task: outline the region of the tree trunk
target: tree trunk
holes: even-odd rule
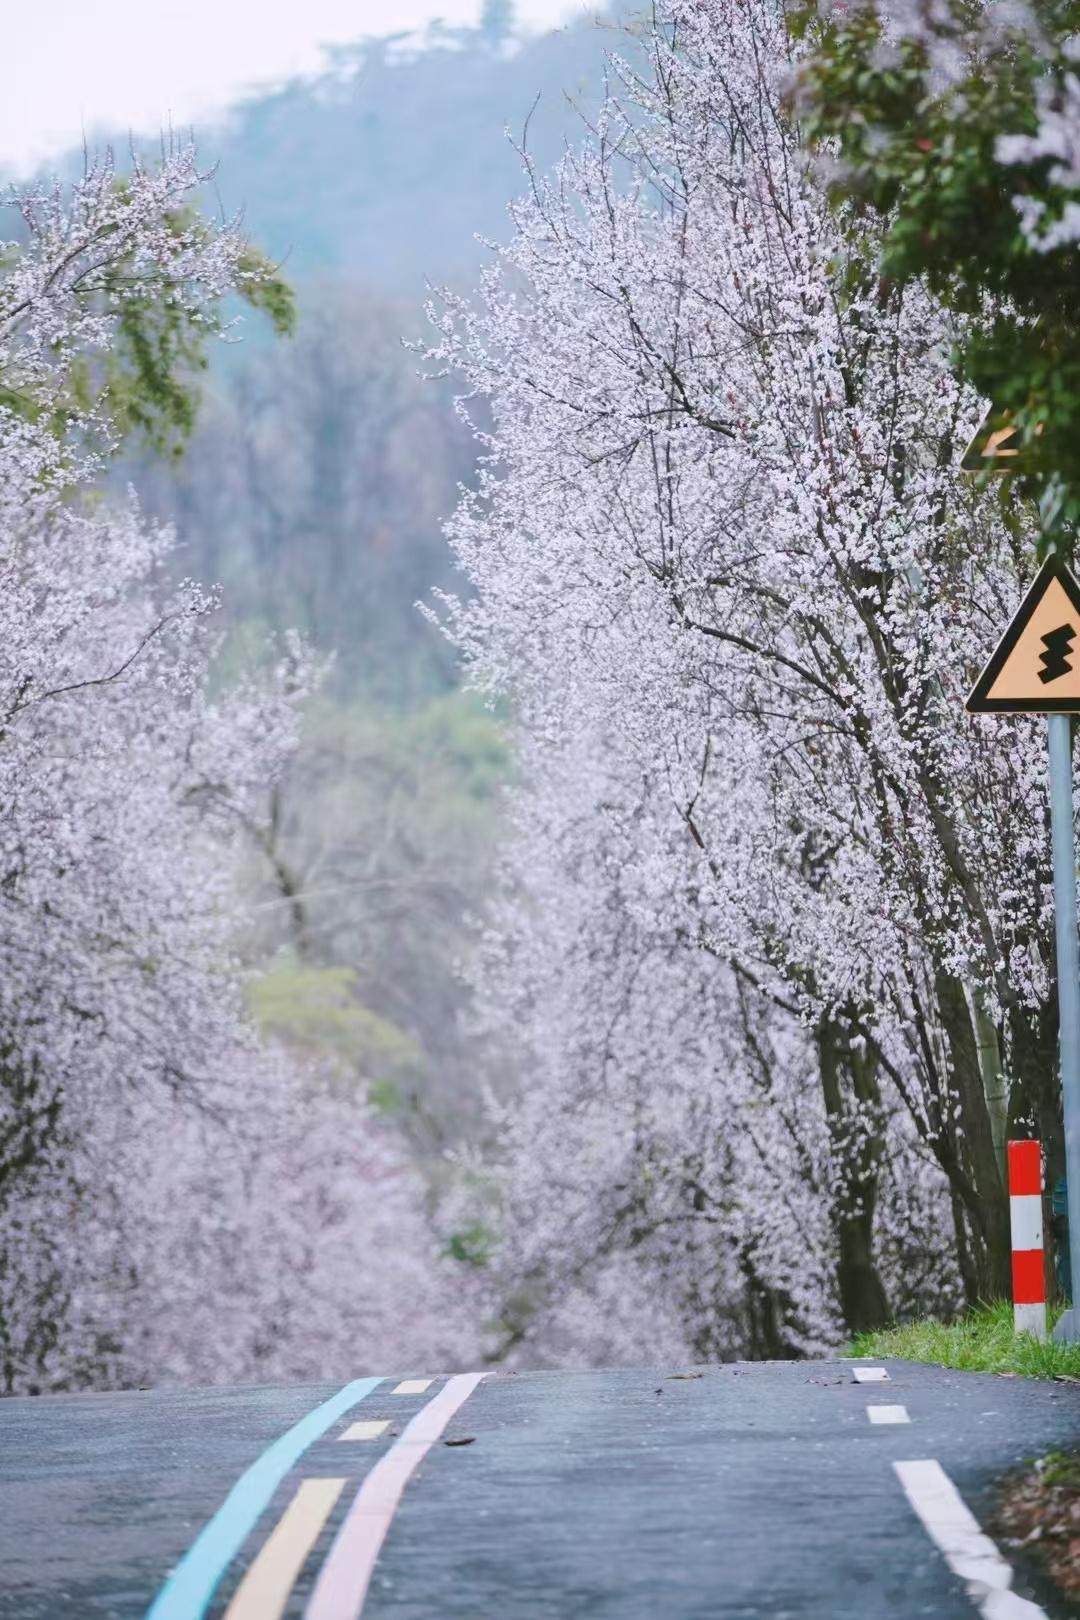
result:
[[[864,1051],[853,1047],[849,1028],[827,1017],[821,1019],[815,1032],[827,1122],[840,1177],[834,1191],[831,1214],[838,1247],[837,1283],[844,1323],[851,1334],[879,1329],[889,1320],[888,1301],[873,1257],[873,1223],[883,1142],[880,1131],[880,1098],[873,1059]],[[843,1081],[845,1070],[850,1080],[852,1099],[845,1098]]]
[[[970,997],[973,1014],[979,1064],[998,1172],[1003,1184],[1007,1184],[1007,1150],[1009,1103],[1009,1087],[1002,1060],[997,1029],[988,1011],[985,994],[980,987],[974,986]]]
[[[957,1257],[965,1299],[970,1303],[978,1303],[981,1296],[980,1278],[972,1254],[969,1225],[965,1212],[965,1205],[954,1188],[950,1188],[950,1200],[956,1243]]]
[[[1017,1135],[1037,1134],[1044,1150],[1048,1188],[1065,1173],[1065,1149],[1058,1053],[1059,1024],[1056,988],[1052,988],[1046,1004],[1037,1011],[1016,1007],[1010,1020],[1011,1057],[1016,1079],[1010,1104],[1010,1130]]]
[[[939,970],[935,975],[936,1000],[950,1058],[950,1077],[959,1109],[957,1159],[968,1172],[977,1197],[964,1211],[974,1240],[972,1257],[977,1298],[968,1297],[971,1304],[1010,1297],[1011,1287],[1011,1250],[1008,1196],[998,1164],[971,1014],[962,984],[955,976]]]
[[[787,1324],[794,1310],[789,1295],[767,1285],[758,1274],[751,1253],[744,1248],[738,1260],[746,1283],[745,1303],[747,1348],[751,1360],[779,1360],[800,1359],[804,1353],[788,1335]]]

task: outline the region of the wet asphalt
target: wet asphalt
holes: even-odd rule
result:
[[[453,1417],[445,1437],[426,1457],[404,1495],[374,1573],[363,1620],[782,1620],[969,1619],[978,1611],[910,1508],[891,1464],[896,1459],[937,1459],[982,1525],[990,1519],[996,1482],[1006,1471],[1050,1450],[1080,1447],[1080,1387],[887,1362],[888,1384],[856,1384],[851,1361],[723,1365],[681,1378],[682,1368],[494,1374]],[[0,1401],[0,1620],[141,1620],[165,1578],[247,1466],[338,1385],[19,1398]],[[298,1620],[357,1483],[432,1394],[393,1395],[390,1379],[312,1445],[285,1479],[219,1586],[206,1616],[221,1620],[239,1580],[304,1477],[348,1475],[350,1481],[285,1606],[287,1620]],[[1073,1613],[1027,1570],[1019,1568],[1015,1588],[1057,1617]],[[391,1420],[380,1440],[340,1445],[341,1431],[355,1418]],[[907,1406],[909,1425],[871,1425],[866,1407],[879,1401]]]

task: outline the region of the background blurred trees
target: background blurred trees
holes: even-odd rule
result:
[[[216,376],[182,462],[176,468],[143,454],[123,466],[147,509],[179,532],[176,570],[221,583],[229,632],[222,668],[257,668],[276,634],[296,626],[327,659],[319,699],[306,712],[299,749],[275,789],[263,830],[253,831],[250,948],[258,961],[273,959],[270,978],[255,990],[254,1010],[275,1030],[308,1047],[334,1049],[387,1105],[401,1109],[427,1145],[476,1118],[479,1096],[462,1020],[468,996],[460,971],[490,890],[502,785],[509,774],[509,756],[497,718],[458,687],[457,652],[416,606],[458,579],[441,524],[475,465],[474,441],[455,415],[449,388],[425,382],[401,337],[421,316],[348,283],[324,278],[303,288],[297,336],[277,348],[246,350]]]
[[[440,526],[460,482],[470,479],[476,453],[469,434],[455,419],[450,393],[417,377],[418,362],[402,345],[422,325],[422,312],[381,299],[360,284],[324,279],[303,286],[296,337],[285,344],[239,351],[206,392],[186,456],[175,469],[147,457],[125,467],[148,511],[175,524],[181,539],[179,565],[222,586],[237,639],[236,660],[255,658],[265,632],[295,627],[335,660],[326,684],[335,693],[363,692],[401,708],[456,683],[454,654],[448,643],[420,619],[415,603],[449,580],[453,569]]]
[[[299,1040],[336,1045],[383,1106],[394,1110],[426,1150],[477,1129],[484,1059],[470,1036],[465,968],[490,895],[509,755],[502,726],[474,697],[451,691],[401,712],[363,699],[318,702],[308,716],[299,748],[278,786],[269,860],[252,872],[255,933],[260,960],[271,954],[270,976],[258,986],[255,1010],[277,1030]],[[316,1010],[319,983],[335,987],[321,1017]]]
[[[317,672],[295,634],[254,666],[214,680],[216,596],[167,568],[174,537],[102,485],[111,452],[133,432],[157,442],[186,425],[193,346],[184,334],[219,331],[226,298],[244,291],[256,305],[273,275],[232,223],[206,224],[192,206],[207,179],[186,147],[120,177],[106,154],[73,183],[18,193],[23,237],[0,247],[0,618],[0,1252],[0,1390],[29,1392],[70,1387],[346,1373],[361,1352],[374,1360],[416,1356],[425,1341],[439,1358],[470,1354],[477,1311],[458,1311],[463,1285],[431,1233],[426,1187],[397,1133],[378,1120],[361,1082],[325,1044],[319,1055],[258,1039],[245,1009],[240,924],[249,907],[238,878],[253,849],[273,851],[277,794]],[[145,370],[139,358],[145,333],[164,337]],[[402,1317],[402,1284],[415,1301]]]

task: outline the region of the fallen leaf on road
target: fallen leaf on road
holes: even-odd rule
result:
[[[466,1446],[474,1443],[476,1437],[462,1437],[444,1440],[444,1444],[448,1447],[455,1447]]]
[[[1075,1600],[1080,1594],[1080,1538],[1076,1535],[1080,1522],[1080,1454],[1052,1452],[1008,1476],[999,1483],[997,1509],[991,1521],[992,1529],[1004,1543],[1032,1554],[1065,1595]]]

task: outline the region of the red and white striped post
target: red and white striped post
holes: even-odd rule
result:
[[[1009,1141],[1008,1149],[1012,1258],[1012,1272],[1015,1332],[1028,1332],[1039,1340],[1047,1337],[1042,1205],[1042,1165],[1041,1144],[1037,1141]]]

